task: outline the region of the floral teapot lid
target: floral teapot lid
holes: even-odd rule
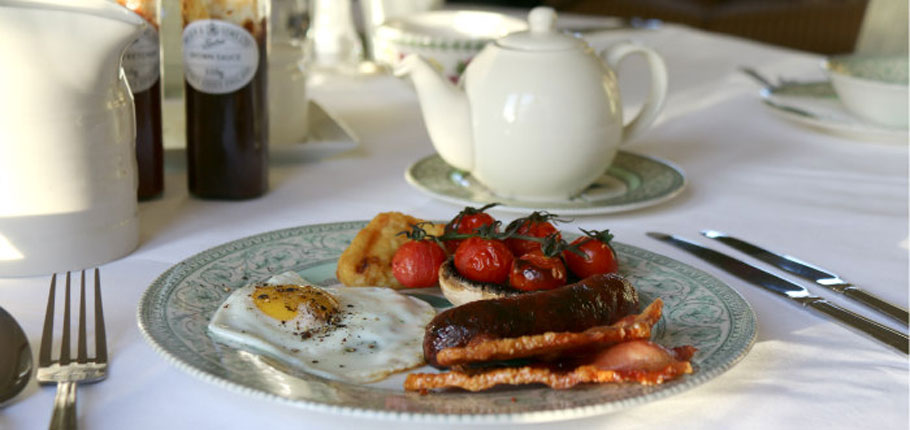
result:
[[[529,30],[510,34],[496,41],[496,45],[503,48],[516,50],[542,52],[547,51],[559,51],[583,49],[588,46],[584,40],[561,33],[556,28],[556,11],[549,7],[536,7],[530,11],[528,18]]]

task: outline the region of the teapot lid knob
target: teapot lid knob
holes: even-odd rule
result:
[[[558,51],[583,48],[586,44],[582,39],[570,36],[556,31],[557,14],[553,8],[543,6],[532,9],[528,16],[528,31],[513,33],[495,42],[498,46],[509,49],[528,51]]]
[[[547,33],[555,30],[556,26],[556,13],[554,9],[549,7],[536,7],[529,12],[528,19],[529,28],[531,33]]]

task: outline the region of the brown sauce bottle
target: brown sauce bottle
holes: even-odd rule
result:
[[[195,79],[192,83],[185,65],[187,76],[185,83],[187,158],[188,187],[191,193],[199,198],[218,199],[247,199],[263,195],[268,189],[267,48],[266,43],[265,20],[259,27],[258,35],[249,31],[252,26],[245,25],[246,29],[219,27],[207,19],[208,25],[200,33],[190,34],[190,38],[196,37],[197,46],[206,46],[229,39],[242,39],[235,31],[247,31],[252,35],[258,50],[258,64],[254,75],[240,88],[230,91],[203,91],[197,87],[206,87],[205,80],[217,86],[230,81],[232,74],[237,75],[236,68],[227,70],[205,66],[195,68]],[[208,53],[198,49],[198,58],[208,58],[213,55],[226,58],[240,55],[232,52],[216,52]],[[199,42],[197,38],[220,34],[230,34],[224,37],[212,36],[208,42]],[[184,35],[185,51],[188,38],[186,29]]]
[[[159,196],[163,191],[164,186],[163,169],[163,149],[161,95],[160,45],[158,31],[158,21],[160,5],[158,0],[147,0],[128,2],[124,0],[117,1],[147,21],[148,27],[136,41],[128,47],[122,58],[122,65],[131,89],[134,101],[136,125],[136,139],[135,143],[138,178],[137,196],[139,200],[146,200]]]
[[[145,91],[133,94],[136,114],[136,150],[138,169],[138,197],[141,201],[159,196],[164,190],[163,165],[163,152],[161,114],[161,92],[159,79],[152,87]]]

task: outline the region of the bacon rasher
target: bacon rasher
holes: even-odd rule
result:
[[[593,327],[580,332],[550,332],[534,335],[471,342],[467,346],[444,348],[437,355],[438,364],[455,367],[451,371],[440,373],[417,373],[408,375],[404,385],[405,390],[426,393],[430,390],[444,388],[460,388],[471,391],[485,390],[497,385],[521,385],[539,383],[558,389],[566,389],[581,383],[609,383],[632,382],[643,384],[658,384],[692,372],[690,360],[696,351],[695,347],[685,346],[669,349],[649,341],[652,328],[662,316],[662,301],[657,299],[639,314],[628,315],[611,325]],[[499,362],[520,358],[536,358],[537,362],[525,366],[472,368],[470,364]]]
[[[435,374],[431,373],[413,374],[409,375],[404,384],[405,390],[426,393],[430,390],[444,388],[459,388],[471,391],[481,391],[497,385],[520,385],[540,383],[555,389],[568,389],[580,383],[609,383],[632,382],[648,385],[661,383],[692,372],[692,367],[689,361],[696,350],[690,346],[668,349],[647,340],[633,340],[617,344],[597,354],[590,356],[584,363],[568,369],[563,369],[559,366],[548,364],[537,364],[525,366],[448,372]]]

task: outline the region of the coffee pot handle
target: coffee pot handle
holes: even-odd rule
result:
[[[649,96],[637,115],[623,127],[622,143],[626,143],[639,135],[650,126],[662,110],[666,98],[668,81],[666,67],[662,58],[652,49],[630,41],[624,41],[611,46],[601,53],[601,57],[613,70],[617,70],[621,61],[631,54],[642,54],[649,65],[651,78]]]

